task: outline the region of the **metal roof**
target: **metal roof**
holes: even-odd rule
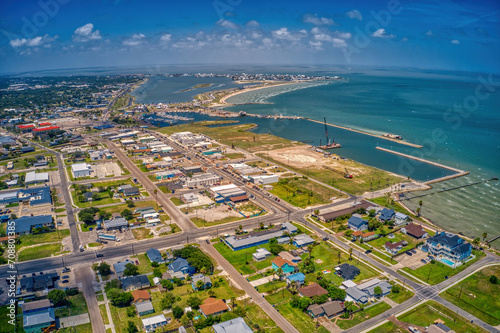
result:
[[[23,317],[23,327],[25,328],[37,325],[47,324],[48,327],[52,322],[56,321],[55,320],[54,308],[51,308],[41,312],[36,312],[32,314],[24,314]]]
[[[212,327],[215,333],[252,333],[253,331],[246,323],[243,318],[239,317],[217,324],[213,325]]]

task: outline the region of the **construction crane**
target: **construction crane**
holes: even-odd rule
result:
[[[353,177],[352,174],[349,173],[347,169],[348,168],[345,168],[345,172],[344,177],[350,179],[354,178]]]

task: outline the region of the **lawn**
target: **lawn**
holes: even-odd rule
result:
[[[289,302],[285,302],[285,303],[278,305],[277,308],[282,315],[300,332],[305,333],[313,332],[320,333],[328,333],[329,331],[322,326],[315,328],[315,324],[310,316],[301,311],[300,309],[292,307]]]
[[[171,199],[170,197],[171,202],[175,204],[173,205],[179,206],[184,204],[184,202],[180,201],[182,200],[176,197],[172,197]]]
[[[388,295],[384,297],[386,297],[390,299],[399,304],[400,304],[414,296],[413,292],[399,285],[398,286],[401,292],[397,293],[392,292]],[[394,283],[390,283],[393,284],[394,286]]]
[[[106,207],[100,208],[100,210],[107,212],[111,214],[116,213],[121,213],[124,209],[128,209],[132,211],[132,212],[137,208],[147,207],[150,206],[157,210],[160,208],[156,205],[155,201],[135,201],[134,203],[134,207],[129,208],[127,204],[123,204]]]
[[[386,302],[380,302],[362,311],[356,313],[351,316],[351,319],[345,320],[337,320],[337,324],[342,330],[348,329],[355,326],[364,321],[374,317],[392,308]]]
[[[244,158],[245,155],[241,153],[228,153],[223,155],[225,156],[225,157],[229,159],[239,159]]]
[[[199,227],[212,226],[221,224],[228,223],[244,219],[244,217],[240,216],[228,216],[224,218],[216,221],[212,221],[208,222],[202,218],[196,217],[192,217],[191,220],[194,223]]]
[[[56,317],[61,318],[82,314],[87,313],[88,311],[85,299],[83,293],[80,293],[72,296],[68,296],[67,300],[67,304],[65,307],[56,309],[55,311]]]
[[[408,323],[424,327],[428,326],[438,319],[443,320],[445,325],[458,333],[464,332],[471,333],[487,332],[476,325],[471,323],[451,310],[434,301],[429,301],[421,305],[398,317],[397,319]]]
[[[147,239],[148,238],[152,238],[153,236],[153,235],[150,229],[143,227],[138,227],[140,228],[135,228],[131,229],[132,232],[134,236],[137,240]]]
[[[138,265],[139,273],[140,274],[144,274],[151,273],[153,272],[153,268],[149,259],[145,253],[131,257],[134,258],[133,262],[136,258],[139,262],[139,267]]]
[[[272,184],[273,188],[270,192],[285,201],[297,207],[303,208],[316,205],[329,203],[331,197],[342,197],[343,195],[336,191],[323,186],[308,179],[301,178],[295,177],[297,178],[290,178],[288,184],[277,182],[279,183]]]
[[[33,247],[21,249],[18,255],[18,261],[26,261],[31,260],[48,257],[52,256],[61,251],[61,244],[44,244],[46,245],[41,245]]]
[[[105,325],[109,324],[109,321],[105,304],[100,304],[99,307],[102,319],[103,319]]]
[[[15,325],[12,325],[7,322],[11,319],[6,315],[10,312],[6,305],[0,307],[0,332],[5,333],[10,333],[14,332],[19,333],[25,333],[24,329],[23,328],[23,316],[19,315],[16,318]],[[17,307],[17,314],[21,314],[23,312],[22,311],[21,307]]]
[[[397,325],[390,321],[388,321],[388,322],[368,332],[369,333],[406,333],[407,331],[398,327]]]
[[[409,244],[403,248],[400,252],[405,252],[410,249],[414,248],[418,241],[414,238],[410,236],[404,234],[400,232],[396,232],[391,235],[394,235],[394,238],[388,238],[387,236],[378,238],[367,243],[374,247],[379,249],[380,251],[385,252],[384,246],[386,242],[390,242],[393,243],[401,241],[405,241]]]
[[[482,252],[473,250],[472,253],[477,257],[454,269],[436,260],[434,264],[429,263],[412,271],[409,267],[402,268],[403,271],[407,272],[421,280],[430,284],[433,285],[437,284],[445,280],[445,276],[449,277],[454,275],[460,272],[477,261],[486,255]]]
[[[263,284],[257,287],[257,290],[261,293],[267,293],[274,294],[276,291],[277,290],[286,286],[286,284],[285,280],[281,280],[283,281],[274,281]],[[279,294],[281,295],[282,293],[280,290]]]
[[[74,327],[62,328],[57,331],[59,333],[70,333],[74,332],[83,333],[93,333],[91,323],[89,323],[80,325]]]
[[[458,284],[446,290],[441,296],[445,299],[451,302],[482,320],[493,326],[500,325],[500,284],[493,285],[489,282],[489,278],[494,275],[500,280],[500,266],[493,266],[485,268],[464,280]]]
[[[21,240],[21,247],[42,244],[46,243],[55,242],[70,235],[70,229],[59,229],[59,231],[56,231],[45,233],[27,235],[23,235],[18,238]]]
[[[73,201],[78,207],[82,208],[86,208],[100,205],[104,205],[121,202],[121,200],[119,199],[114,199],[110,197],[108,192],[107,191],[103,192],[97,192],[99,196],[99,199],[85,202],[80,202],[78,198],[79,194],[78,196],[75,191],[72,191],[71,193],[73,200]]]
[[[243,250],[238,251],[234,251],[228,247],[225,243],[220,242],[213,245],[223,257],[227,260],[235,267],[238,272],[244,275],[255,273],[257,269],[253,266],[257,264],[262,269],[270,265],[271,258],[264,259],[265,264],[262,264],[262,262],[255,262],[253,259],[252,254],[255,253],[257,248],[265,248],[269,250],[269,244],[266,244],[248,248]],[[273,258],[275,256],[270,256]],[[246,260],[248,263],[247,265]]]

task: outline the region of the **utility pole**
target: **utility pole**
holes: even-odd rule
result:
[[[458,298],[460,300],[463,287],[463,283],[462,282],[461,286]]]
[[[134,245],[132,242],[132,255],[134,255]]]

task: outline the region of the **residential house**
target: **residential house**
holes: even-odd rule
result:
[[[422,249],[439,258],[440,259],[445,259],[453,262],[458,263],[466,259],[471,255],[472,249],[471,244],[465,241],[457,235],[449,233],[444,231],[438,232],[434,236],[427,238],[425,245]]]
[[[128,276],[121,278],[122,289],[125,291],[131,291],[148,287],[150,287],[150,282],[147,276],[148,275],[137,275],[135,276]]]
[[[168,265],[168,269],[173,271],[174,273],[176,272],[180,272],[183,274],[192,274],[195,272],[195,268],[191,266],[187,260],[179,257],[180,258],[175,259],[173,262]]]
[[[340,301],[330,301],[322,304],[312,304],[307,308],[307,312],[314,318],[320,317],[324,316],[330,319],[344,312],[344,303]]]
[[[315,296],[319,296],[328,294],[328,291],[320,286],[319,284],[315,283],[311,284],[303,287],[299,289],[299,295],[303,297],[307,297],[311,298]]]
[[[89,164],[85,163],[76,163],[71,166],[71,170],[74,178],[86,177],[90,177],[91,173],[91,167]]]
[[[136,196],[140,195],[140,192],[138,188],[136,187],[132,187],[131,185],[131,187],[123,189],[123,195],[127,197],[130,196]]]
[[[193,289],[196,291],[199,289],[198,286],[198,282],[201,281],[203,282],[203,286],[202,289],[206,289],[211,287],[212,285],[210,277],[206,276],[202,274],[197,274],[192,276],[192,282],[191,284]]]
[[[84,198],[86,202],[92,202],[93,200],[93,193],[95,192],[84,192],[82,195]]]
[[[339,275],[346,280],[353,280],[356,276],[360,274],[360,270],[358,267],[345,263],[340,265],[335,268],[337,274]]]
[[[384,296],[390,294],[392,286],[388,281],[375,278],[376,279],[373,279],[358,285],[355,287],[357,288],[368,295],[370,297],[375,297],[376,295],[374,290],[378,287],[380,288],[382,292],[379,296]]]
[[[367,230],[368,228],[368,221],[365,220],[358,216],[354,215],[348,219],[348,228],[349,228],[354,231],[360,231]]]
[[[346,296],[346,301],[353,301],[355,302],[364,304],[368,302],[368,296],[367,294],[356,287],[350,287],[345,290],[346,292],[347,298]]]
[[[305,234],[301,234],[296,236],[292,239],[294,239],[293,244],[294,245],[297,247],[301,247],[306,246],[310,244],[314,243],[314,239],[309,236]]]
[[[405,226],[406,227],[401,228],[401,232],[409,235],[417,239],[425,238],[429,237],[427,231],[419,224],[411,223]]]
[[[154,248],[151,248],[146,251],[146,254],[151,262],[155,262],[159,264],[163,264],[166,262],[163,258],[159,250],[158,250]]]
[[[290,261],[294,263],[298,263],[298,262],[302,261],[302,259],[301,257],[297,255],[297,256],[294,255],[290,252],[286,251],[282,251],[277,255],[284,259]]]
[[[437,322],[431,325],[426,328],[425,333],[455,333],[455,331],[450,328],[442,323]]]
[[[267,249],[263,248],[258,248],[255,253],[254,252],[252,256],[255,261],[260,261],[264,260],[268,257],[272,255],[271,254]]]
[[[207,317],[212,315],[216,316],[221,314],[227,311],[229,311],[229,307],[227,305],[223,300],[212,298],[211,297],[204,300],[203,304],[200,305],[200,312],[203,316]]]
[[[133,295],[133,300],[131,303],[135,305],[135,304],[149,301],[151,300],[151,297],[148,291],[146,290],[135,290],[131,292],[132,297]]]
[[[136,310],[139,316],[142,316],[153,313],[154,312],[154,308],[151,301],[147,301],[138,303],[135,304]]]
[[[396,226],[404,225],[411,221],[411,219],[407,215],[400,212],[395,212],[394,218],[394,222]]]
[[[147,332],[153,332],[158,328],[168,325],[168,321],[167,320],[163,314],[151,317],[142,319],[142,323],[144,328]]]
[[[295,282],[296,283],[297,283],[300,285],[304,284],[305,280],[305,276],[304,274],[299,272],[288,276],[286,279],[287,284],[289,285]]]
[[[405,241],[401,241],[392,243],[388,241],[384,244],[385,251],[393,255],[397,254],[399,252],[403,249],[403,247],[407,245],[407,242]]]
[[[212,328],[214,332],[215,333],[253,333],[253,331],[246,323],[243,318],[239,317],[233,319],[213,325]]]
[[[24,216],[14,220],[15,224],[15,231],[16,235],[25,235],[34,232],[36,228],[47,227],[54,228],[53,216],[49,215],[41,215],[39,216]]]
[[[383,208],[381,211],[379,216],[379,220],[383,222],[392,221],[395,217],[395,211],[392,209]]]
[[[362,238],[363,242],[367,242],[374,239],[378,238],[378,235],[373,231],[365,233],[364,232],[361,236],[361,240]]]
[[[22,305],[23,324],[23,328],[25,332],[30,333],[38,332],[42,332],[49,327],[53,327],[55,330],[55,316],[54,309],[51,303],[47,298],[42,300],[29,302]]]
[[[123,277],[123,273],[126,268],[125,266],[130,263],[130,264],[134,264],[133,262],[127,259],[126,261],[114,263],[113,265],[115,272],[116,276],[119,278]]]
[[[28,293],[47,290],[54,288],[55,286],[54,282],[60,277],[55,273],[49,273],[35,276],[25,277],[21,278],[19,282],[19,288],[22,293]]]
[[[279,269],[281,268],[282,271],[285,277],[286,276],[292,274],[298,271],[298,266],[297,264],[290,261],[284,259],[278,256],[272,262],[272,267],[275,272]]]

